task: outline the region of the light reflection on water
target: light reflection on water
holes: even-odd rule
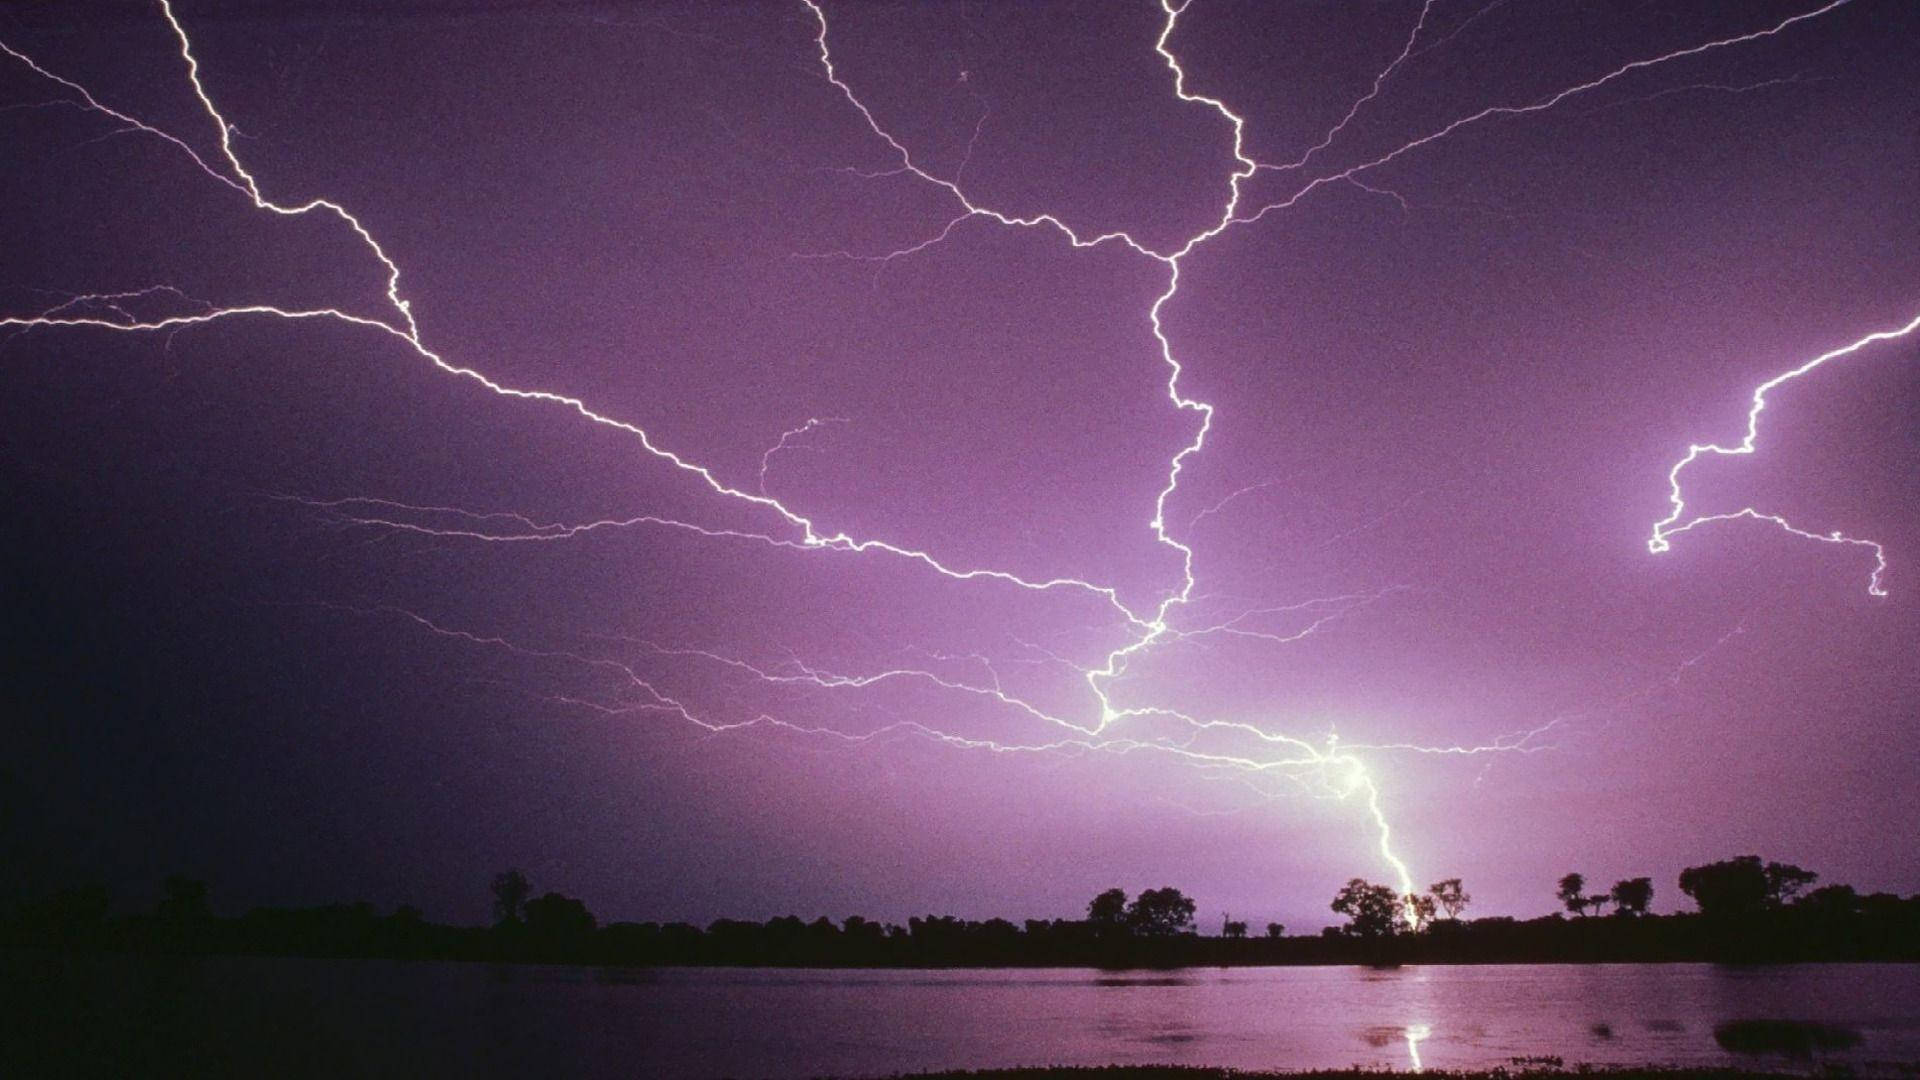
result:
[[[1415,1071],[1422,1071],[1424,1067],[1418,1048],[1418,1044],[1428,1038],[1431,1034],[1430,1026],[1423,1024],[1413,1024],[1406,1028],[1404,1035],[1406,1040],[1408,1054],[1411,1069]]]
[[[1485,1068],[1546,1057],[1574,1064],[1808,1064],[1735,1055],[1718,1046],[1713,1029],[1728,1020],[1813,1020],[1858,1032],[1859,1045],[1813,1062],[1920,1062],[1920,965],[1809,965],[1763,968],[1670,965],[1252,968],[1117,972],[1085,969],[955,970],[606,969],[233,958],[202,961],[168,975],[168,992],[192,1005],[174,1008],[177,1038],[228,1044],[223,1056],[247,1060],[246,1031],[274,1030],[277,1053],[339,1062],[346,1072],[766,1078],[770,1080],[1040,1064],[1191,1064],[1247,1068]],[[155,980],[121,957],[68,975],[107,1000],[102,1015],[151,1013]]]

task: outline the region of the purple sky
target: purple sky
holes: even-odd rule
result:
[[[211,878],[222,908],[367,897],[477,921],[491,872],[512,864],[610,918],[1074,916],[1097,890],[1177,884],[1219,915],[1315,928],[1346,878],[1398,879],[1381,840],[1419,883],[1463,876],[1480,915],[1546,911],[1558,875],[1652,876],[1665,911],[1681,866],[1753,850],[1871,890],[1920,890],[1919,763],[1920,333],[1864,347],[1770,390],[1754,455],[1705,457],[1685,471],[1686,520],[1748,508],[1885,547],[1884,598],[1869,595],[1875,552],[1746,519],[1705,523],[1647,551],[1688,444],[1739,445],[1755,387],[1824,353],[1920,316],[1920,13],[1897,0],[1712,5],[1660,2],[1261,4],[1192,0],[1169,35],[1155,4],[982,4],[657,6],[446,4],[280,9],[182,0],[172,12],[230,140],[198,98],[168,12],[140,4],[80,23],[63,7],[0,13],[0,302],[0,564],[10,718],[0,728],[0,831],[28,889],[95,876],[135,897],[176,869]]]

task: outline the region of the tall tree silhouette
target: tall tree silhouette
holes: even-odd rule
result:
[[[1618,916],[1638,916],[1646,914],[1650,906],[1653,894],[1652,880],[1647,876],[1615,882],[1610,894]]]
[[[1818,878],[1817,874],[1794,865],[1763,861],[1756,855],[1744,855],[1723,861],[1686,868],[1679,876],[1679,888],[1695,901],[1703,915],[1719,918],[1742,916],[1781,906]]]
[[[1403,917],[1402,900],[1392,887],[1371,883],[1355,877],[1339,890],[1330,906],[1334,912],[1348,917],[1349,923],[1346,932],[1352,936],[1371,939],[1391,936],[1399,926]]]
[[[1585,880],[1582,874],[1576,872],[1566,874],[1559,880],[1556,894],[1568,911],[1585,916],[1588,900],[1584,892]]]
[[[1143,891],[1127,909],[1127,924],[1134,933],[1151,937],[1173,936],[1193,929],[1196,903],[1176,888],[1171,886]]]
[[[1096,895],[1088,905],[1088,922],[1098,935],[1113,936],[1127,932],[1127,894],[1119,888],[1110,888]]]
[[[591,934],[597,925],[597,921],[582,901],[554,892],[550,892],[538,898],[525,901],[523,908],[524,921],[528,931],[537,936],[555,940],[580,940]]]
[[[1429,886],[1429,893],[1449,920],[1455,920],[1471,901],[1471,896],[1463,888],[1462,879],[1456,877],[1437,882]]]

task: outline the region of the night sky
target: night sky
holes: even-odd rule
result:
[[[1647,548],[1689,444],[1740,445],[1756,386],[1920,313],[1920,8],[1903,0],[1191,3],[1174,18],[1152,3],[858,5],[245,4],[180,3],[0,8],[0,573],[0,838],[14,894],[99,879],[139,907],[173,871],[210,879],[217,910],[366,898],[464,922],[487,917],[489,876],[508,865],[614,919],[1076,915],[1099,889],[1179,885],[1214,931],[1222,914],[1311,931],[1344,880],[1464,877],[1478,915],[1545,912],[1559,874],[1656,879],[1656,910],[1680,908],[1679,868],[1751,850],[1869,890],[1919,891],[1920,333],[1868,344],[1768,390],[1752,455],[1706,454],[1683,471],[1684,515],[1777,514],[1707,522]]]

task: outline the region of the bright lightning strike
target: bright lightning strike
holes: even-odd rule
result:
[[[1467,126],[1497,116],[1541,112],[1642,69],[1777,34],[1793,25],[1836,9],[1850,0],[1834,0],[1819,9],[1784,19],[1772,27],[1630,63],[1529,105],[1490,107],[1460,119],[1370,161],[1312,179],[1290,197],[1241,216],[1242,184],[1263,170],[1285,171],[1304,167],[1314,154],[1332,145],[1344,129],[1413,50],[1431,5],[1425,3],[1403,49],[1325,137],[1296,161],[1284,166],[1263,165],[1248,155],[1245,146],[1246,121],[1222,100],[1188,91],[1186,72],[1168,45],[1187,6],[1160,0],[1166,18],[1153,48],[1173,74],[1175,95],[1182,101],[1205,106],[1230,123],[1235,168],[1228,177],[1229,195],[1216,221],[1171,252],[1157,251],[1121,230],[1085,236],[1054,214],[1019,216],[979,205],[954,181],[934,175],[917,164],[910,150],[886,128],[836,71],[828,41],[828,20],[817,0],[802,0],[817,20],[816,43],[823,72],[875,134],[898,156],[898,170],[947,191],[961,211],[928,239],[876,256],[849,256],[887,261],[911,256],[950,238],[959,224],[977,216],[1003,225],[1053,228],[1078,249],[1114,241],[1167,267],[1167,284],[1146,313],[1166,371],[1166,395],[1176,411],[1196,413],[1200,420],[1192,440],[1174,454],[1148,524],[1158,543],[1176,552],[1181,560],[1181,587],[1165,596],[1151,615],[1128,614],[1139,635],[1131,642],[1110,652],[1101,666],[1085,673],[1085,681],[1101,707],[1096,734],[1129,714],[1116,707],[1108,691],[1132,658],[1162,641],[1183,636],[1168,621],[1173,611],[1191,601],[1196,585],[1193,548],[1170,532],[1165,514],[1189,459],[1203,450],[1215,416],[1214,405],[1182,394],[1180,383],[1184,368],[1162,322],[1164,309],[1179,293],[1183,258],[1233,226],[1257,222],[1273,211],[1288,208],[1318,188],[1340,181],[1365,186],[1357,177]],[[1390,829],[1380,805],[1378,788],[1356,761],[1352,789],[1363,790],[1379,833],[1381,854],[1401,878],[1404,892],[1413,892],[1412,876],[1390,847]],[[1235,632],[1231,623],[1206,628],[1201,632]],[[1195,517],[1193,522],[1224,505],[1224,501]],[[1406,206],[1405,200],[1390,192],[1383,192]]]
[[[1165,21],[1153,48],[1173,74],[1175,95],[1184,102],[1206,106],[1230,124],[1235,168],[1228,177],[1229,194],[1215,222],[1170,253],[1158,252],[1121,230],[1084,237],[1055,215],[1043,214],[1023,218],[976,204],[955,181],[937,177],[916,164],[909,149],[891,134],[836,71],[828,41],[828,20],[816,0],[803,0],[818,22],[816,42],[823,71],[874,132],[898,155],[900,169],[949,192],[963,211],[930,239],[877,257],[886,260],[912,255],[948,238],[960,221],[982,216],[1003,225],[1052,227],[1078,249],[1115,241],[1166,266],[1168,283],[1147,311],[1147,319],[1167,373],[1166,396],[1177,411],[1196,413],[1200,421],[1190,442],[1179,449],[1169,463],[1166,479],[1156,496],[1149,526],[1158,543],[1176,552],[1181,562],[1181,586],[1162,599],[1151,615],[1127,614],[1140,633],[1133,641],[1108,653],[1102,666],[1084,671],[1084,680],[1099,704],[1099,719],[1091,731],[1097,735],[1120,720],[1148,711],[1117,708],[1110,694],[1111,684],[1123,674],[1130,659],[1177,633],[1168,620],[1172,611],[1191,600],[1196,584],[1193,549],[1169,530],[1166,519],[1167,503],[1174,496],[1189,458],[1203,451],[1215,414],[1214,405],[1185,395],[1179,387],[1184,368],[1164,327],[1163,310],[1179,293],[1182,259],[1235,223],[1243,184],[1260,166],[1244,151],[1245,120],[1219,99],[1188,91],[1187,74],[1168,45],[1184,7],[1162,0]],[[1390,846],[1391,831],[1380,805],[1378,789],[1358,759],[1344,758],[1350,777],[1348,792],[1361,791],[1378,830],[1380,853],[1398,875],[1403,894],[1414,892],[1413,876]],[[1225,624],[1198,632],[1244,632]],[[1285,741],[1304,747],[1300,740]]]
[[[1875,596],[1887,596],[1881,580],[1887,566],[1885,548],[1877,541],[1851,537],[1839,531],[1817,533],[1798,528],[1781,515],[1767,513],[1750,506],[1732,512],[1694,516],[1683,521],[1687,511],[1680,474],[1703,456],[1750,456],[1757,452],[1760,418],[1767,405],[1768,392],[1789,381],[1808,374],[1831,361],[1845,358],[1873,344],[1898,339],[1920,330],[1920,315],[1902,326],[1870,334],[1818,356],[1764,382],[1753,390],[1743,438],[1735,445],[1693,444],[1668,473],[1670,514],[1654,524],[1647,546],[1655,555],[1670,550],[1672,537],[1712,522],[1746,519],[1769,523],[1794,536],[1826,543],[1864,548],[1872,552],[1875,564],[1868,580],[1868,592]]]
[[[176,39],[192,90],[207,116],[216,124],[225,171],[215,167],[182,139],[103,104],[82,86],[54,73],[1,41],[0,49],[46,78],[78,93],[87,106],[135,130],[161,139],[182,150],[203,173],[246,196],[257,209],[284,216],[330,215],[348,226],[385,271],[385,297],[397,320],[389,321],[331,308],[292,310],[264,304],[233,306],[147,319],[130,319],[80,314],[61,314],[0,318],[0,327],[40,328],[85,326],[118,331],[156,331],[196,326],[238,316],[267,316],[290,320],[331,319],[386,332],[443,372],[468,379],[501,396],[562,406],[592,422],[634,436],[646,453],[696,477],[715,494],[769,509],[801,532],[795,545],[810,549],[885,553],[916,561],[945,576],[961,580],[992,579],[1032,590],[1071,588],[1095,592],[1121,607],[1113,589],[1079,579],[1063,578],[1035,581],[1007,571],[950,567],[928,552],[901,547],[878,539],[858,539],[843,532],[821,534],[813,521],[773,498],[736,488],[720,480],[711,470],[656,444],[643,427],[595,411],[579,398],[551,391],[509,387],[470,367],[455,364],[427,346],[400,287],[401,270],[365,225],[342,205],[320,197],[292,207],[272,202],[232,148],[233,128],[204,89],[191,41],[168,0],[160,0],[160,9]]]
[[[234,149],[235,130],[206,91],[189,36],[168,0],[158,0],[193,93],[218,133],[218,156],[204,155],[186,140],[103,103],[83,87],[0,41],[0,51],[74,95],[53,104],[83,108],[115,122],[116,130],[159,139],[180,151],[202,173],[246,199],[257,210],[286,217],[332,217],[355,235],[384,275],[385,310],[376,316],[335,307],[285,308],[269,304],[213,305],[164,288],[80,296],[33,315],[0,317],[0,327],[21,331],[76,327],[122,332],[172,332],[237,318],[336,321],[386,334],[443,373],[470,381],[501,397],[560,407],[633,438],[648,455],[699,480],[712,494],[778,518],[767,531],[719,528],[647,514],[570,524],[540,522],[524,515],[416,505],[370,498],[294,500],[345,525],[489,542],[554,542],[605,529],[655,526],[794,550],[891,555],[958,581],[988,581],[1032,591],[1065,590],[1096,595],[1123,618],[1131,637],[1093,666],[1072,665],[1099,706],[1090,723],[1069,722],[1007,691],[995,675],[984,684],[926,668],[896,667],[850,676],[798,661],[764,666],[709,650],[649,648],[657,654],[718,664],[764,683],[856,692],[883,681],[914,680],[986,700],[1067,732],[1051,742],[1016,743],[970,738],[904,719],[863,735],[787,723],[765,715],[728,724],[702,717],[622,662],[571,650],[531,648],[500,637],[450,629],[410,611],[378,609],[411,620],[431,633],[536,660],[580,665],[621,676],[639,700],[625,705],[573,701],[602,710],[661,709],[716,733],[761,724],[857,743],[898,731],[961,748],[1000,752],[1082,751],[1162,754],[1194,767],[1252,776],[1314,769],[1332,795],[1360,797],[1375,829],[1380,857],[1393,869],[1403,894],[1415,891],[1415,877],[1395,851],[1378,784],[1354,750],[1463,754],[1527,751],[1534,732],[1476,747],[1316,745],[1248,723],[1200,719],[1170,708],[1117,703],[1114,693],[1132,661],[1157,645],[1219,633],[1291,642],[1396,589],[1247,611],[1233,618],[1190,626],[1180,618],[1196,597],[1195,550],[1168,526],[1168,508],[1191,461],[1205,449],[1216,407],[1182,391],[1183,365],[1162,318],[1179,293],[1184,259],[1234,226],[1254,223],[1325,186],[1342,182],[1407,203],[1391,190],[1364,183],[1359,176],[1487,118],[1539,112],[1636,71],[1770,36],[1850,2],[1837,0],[1764,29],[1634,62],[1528,105],[1490,106],[1367,162],[1311,178],[1289,198],[1247,211],[1242,186],[1261,172],[1301,171],[1328,149],[1415,50],[1433,3],[1426,1],[1402,49],[1325,137],[1288,165],[1263,165],[1246,148],[1246,121],[1222,100],[1189,90],[1188,74],[1169,45],[1189,4],[1160,0],[1164,20],[1152,47],[1171,75],[1175,98],[1212,112],[1229,126],[1234,166],[1225,178],[1227,195],[1212,223],[1170,250],[1158,250],[1123,231],[1084,234],[1054,214],[1017,215],[979,205],[960,185],[986,117],[984,107],[961,165],[950,180],[925,170],[836,71],[826,13],[816,0],[802,0],[817,25],[817,60],[826,78],[897,157],[897,167],[861,176],[908,176],[947,192],[956,213],[929,238],[881,255],[834,254],[884,261],[907,257],[949,239],[962,223],[978,218],[1001,226],[1049,229],[1077,250],[1115,244],[1164,267],[1166,284],[1143,314],[1164,371],[1166,400],[1176,413],[1193,415],[1194,432],[1169,460],[1146,524],[1155,541],[1178,558],[1180,581],[1148,609],[1129,607],[1112,585],[1071,577],[1035,579],[1005,569],[954,567],[929,551],[819,529],[810,517],[767,492],[774,455],[800,446],[793,441],[838,418],[816,418],[784,434],[763,454],[751,491],[657,443],[642,426],[595,410],[581,399],[557,391],[509,386],[428,347],[401,287],[401,269],[362,221],[340,204],[321,197],[295,205],[274,202]],[[1800,536],[1871,547],[1880,561],[1869,588],[1878,595],[1884,552],[1874,542],[1802,532],[1781,519],[1750,510],[1680,522],[1685,509],[1678,476],[1699,455],[1751,453],[1766,390],[1840,355],[1920,327],[1918,319],[1903,329],[1870,336],[1771,381],[1757,390],[1741,448],[1696,445],[1671,472],[1673,515],[1655,526],[1652,550],[1665,551],[1669,537],[1707,521],[1740,516],[1763,517]],[[1243,625],[1251,616],[1316,607],[1332,608],[1296,634],[1275,633]],[[1222,734],[1249,737],[1272,752],[1258,756],[1200,748],[1200,739]],[[1117,734],[1119,724],[1170,720],[1186,727],[1185,739]],[[1189,518],[1191,529],[1250,487]],[[1408,1051],[1419,1062],[1411,1029]]]

